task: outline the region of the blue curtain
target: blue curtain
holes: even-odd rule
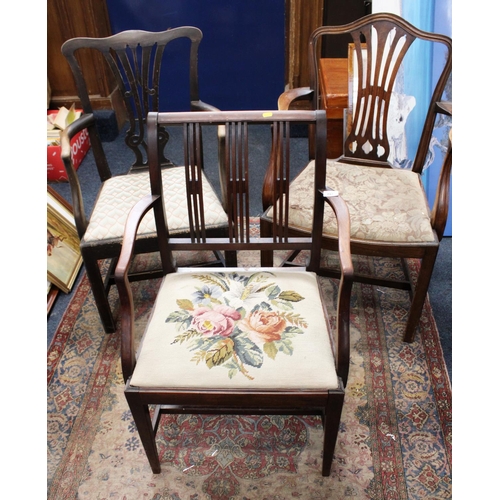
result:
[[[405,70],[405,93],[415,96],[417,103],[415,110],[410,114],[407,124],[407,145],[409,158],[413,158],[416,152],[418,133],[422,128],[425,117],[426,109],[418,106],[419,101],[424,102],[429,99],[437,79],[437,75],[441,70],[444,63],[444,55],[438,51],[432,52],[424,42],[415,42],[408,56],[411,60],[412,73]],[[451,37],[451,0],[421,0],[417,2],[413,0],[402,0],[402,16],[418,28],[428,31],[445,34]],[[423,175],[424,185],[432,208],[435,195],[440,168],[445,154],[444,148],[448,143],[449,120],[445,119],[437,122],[434,135],[435,139],[433,146],[434,159]],[[452,236],[452,221],[451,198],[450,201],[450,210],[444,236]],[[444,99],[452,100],[450,81]]]

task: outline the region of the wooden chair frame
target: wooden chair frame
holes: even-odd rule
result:
[[[121,254],[116,270],[117,284],[121,302],[122,332],[122,366],[125,383],[125,393],[153,472],[160,473],[160,463],[155,441],[161,413],[270,414],[317,414],[322,415],[325,429],[322,474],[329,475],[338,431],[349,367],[349,319],[352,266],[349,247],[349,215],[346,205],[339,196],[334,196],[324,184],[326,156],[326,116],[324,111],[232,111],[213,113],[150,113],[148,117],[149,150],[152,194],[138,203],[129,216]],[[337,301],[336,335],[330,338],[335,353],[339,386],[333,390],[308,390],[286,389],[252,390],[250,386],[244,389],[227,390],[200,388],[194,389],[134,387],[129,383],[137,362],[134,340],[134,316],[133,295],[128,277],[128,271],[134,251],[136,231],[144,214],[151,209],[155,211],[161,255],[165,274],[175,273],[177,269],[172,257],[172,251],[204,250],[236,251],[270,249],[275,250],[304,248],[312,254],[306,270],[313,271],[318,269],[323,211],[325,202],[331,206],[338,218],[340,229],[339,248],[342,269]],[[249,230],[249,213],[247,201],[252,174],[248,167],[248,128],[256,124],[272,125],[274,150],[283,152],[275,162],[277,179],[286,175],[289,169],[290,125],[297,122],[306,123],[315,129],[314,143],[317,156],[314,230],[312,235],[295,239],[284,230],[265,238],[253,237]],[[198,201],[202,201],[196,181],[201,152],[196,139],[200,125],[224,125],[227,139],[226,155],[227,175],[225,179],[229,206],[229,236],[222,238],[209,238],[204,231],[202,220],[196,217]],[[193,229],[191,238],[170,238],[163,210],[159,152],[157,147],[161,125],[181,124],[185,129],[186,175],[192,187],[193,207]],[[287,211],[285,204],[276,216],[286,223]],[[149,405],[157,405],[152,420],[149,410]],[[276,183],[286,190],[286,183]]]
[[[398,68],[411,44],[418,39],[441,45],[446,49],[447,55],[442,71],[433,90],[413,166],[411,171],[421,174],[427,157],[437,116],[442,114],[451,116],[451,103],[441,102],[452,68],[452,43],[450,37],[420,30],[398,16],[386,13],[370,15],[347,25],[320,27],[312,33],[309,41],[310,87],[293,89],[282,94],[277,102],[280,110],[293,109],[299,101],[308,101],[313,110],[320,108],[318,65],[320,39],[326,36],[351,34],[357,55],[359,78],[358,82],[356,114],[349,119],[353,122],[344,139],[344,154],[336,161],[344,163],[377,167],[392,168],[388,162],[389,146],[386,127],[389,103]],[[439,247],[439,243],[443,236],[448,214],[452,153],[451,140],[442,166],[431,216],[431,224],[434,235],[433,241],[417,242],[366,241],[351,236],[352,254],[402,258],[406,276],[405,280],[382,280],[377,277],[356,273],[355,281],[387,287],[401,288],[410,292],[412,301],[403,337],[405,341],[412,342],[418,325]],[[272,171],[274,167],[270,165],[263,189],[263,207],[265,211],[275,203],[276,197]],[[420,259],[421,265],[416,285],[411,281],[406,260],[410,258]],[[261,234],[269,235],[274,230],[272,221],[265,212],[261,219]],[[330,236],[323,236],[323,249],[337,251],[338,240]],[[362,63],[363,43],[377,48],[368,51],[368,60],[365,69]],[[339,276],[338,270],[323,268],[319,272],[326,276]],[[384,53],[385,42],[392,38],[397,42],[392,43],[389,55]],[[371,150],[366,152],[360,147],[368,140],[371,144]],[[303,231],[289,227],[288,231],[295,235],[304,235]],[[291,265],[296,254],[292,254],[283,265]],[[273,259],[269,253],[263,257],[268,264]],[[377,32],[377,44],[373,43],[373,29]],[[363,86],[364,78],[373,84]],[[352,148],[353,143],[358,145],[357,149]],[[398,39],[401,43],[396,49]],[[378,154],[383,149],[384,155]]]
[[[135,160],[129,171],[129,175],[146,171],[148,166],[145,131],[146,117],[149,111],[159,111],[160,78],[163,54],[167,45],[174,40],[185,39],[189,41],[189,106],[192,111],[216,111],[215,107],[200,100],[198,78],[198,50],[203,33],[197,28],[188,26],[170,29],[163,32],[151,32],[135,30],[126,31],[104,38],[79,37],[66,41],[61,49],[72,70],[83,111],[82,116],[65,130],[61,137],[62,157],[69,181],[76,224],[81,243],[81,252],[103,326],[106,332],[114,332],[117,327],[107,298],[109,290],[114,281],[114,269],[121,247],[122,237],[87,242],[83,240],[90,220],[86,214],[79,176],[72,163],[70,141],[75,134],[87,128],[97,169],[102,183],[113,177],[98,133],[96,114],[93,109],[85,78],[79,63],[79,56],[84,56],[88,50],[99,51],[108,64],[127,113],[129,128],[126,133],[125,144],[133,152]],[[158,250],[156,234],[141,238],[136,247],[136,253],[146,253]],[[164,129],[161,134],[161,164],[166,168],[175,166],[164,156],[163,150],[170,136]],[[105,276],[101,275],[99,260],[111,259],[111,264]],[[162,274],[153,270],[146,273],[136,273],[134,280],[146,279],[153,275]],[[223,128],[221,130],[219,147],[223,148]],[[225,234],[227,227],[213,232]]]

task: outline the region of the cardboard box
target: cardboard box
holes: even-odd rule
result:
[[[49,146],[47,148],[47,180],[54,182],[64,182],[68,180],[67,176],[61,156],[61,146]],[[89,135],[86,128],[73,137],[71,141],[71,155],[75,169],[77,170],[90,147]],[[48,110],[46,114],[57,114],[58,110]]]

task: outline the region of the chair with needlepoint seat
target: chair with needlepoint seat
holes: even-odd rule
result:
[[[122,331],[121,355],[126,397],[153,473],[160,473],[161,465],[155,438],[163,413],[216,414],[317,414],[323,417],[324,437],[322,475],[330,475],[349,369],[349,319],[352,266],[349,247],[349,215],[345,202],[325,185],[326,148],[326,114],[321,111],[238,111],[203,113],[150,113],[148,117],[148,139],[152,192],[134,207],[128,218],[122,251],[116,269],[116,279],[121,303]],[[254,235],[251,226],[249,197],[255,192],[249,188],[260,171],[254,164],[253,148],[261,150],[262,145],[248,140],[253,127],[269,127],[277,181],[290,175],[291,128],[298,123],[315,129],[312,143],[315,149],[313,229],[311,236],[293,237],[284,230],[265,238]],[[226,175],[223,180],[227,195],[229,218],[228,238],[209,238],[196,209],[203,152],[198,139],[205,127],[224,126],[226,131]],[[165,193],[162,184],[158,143],[162,126],[182,126],[186,156],[186,189],[194,199],[191,205],[194,238],[173,238],[163,209]],[[127,273],[134,251],[135,235],[143,217],[154,211],[164,274],[156,299],[150,310],[146,328],[138,347],[134,321],[134,297]],[[317,273],[325,204],[333,209],[339,230],[341,278],[335,298],[330,285],[322,291]],[[177,268],[172,259],[172,252],[177,251],[233,251],[248,254],[256,253],[255,262],[232,268]],[[298,248],[310,254],[306,268],[260,267],[260,250],[286,252]],[[286,183],[275,182],[281,198],[274,215],[285,227],[289,211]],[[325,305],[330,300],[337,312],[332,333]],[[304,148],[308,149],[307,141],[302,141]]]
[[[108,299],[108,292],[114,281],[114,269],[121,246],[126,218],[131,207],[150,191],[145,131],[145,122],[148,111],[156,111],[176,99],[181,109],[213,112],[216,108],[200,100],[198,86],[198,49],[203,35],[198,28],[188,26],[170,29],[162,32],[126,31],[104,38],[76,38],[66,41],[61,49],[71,68],[83,111],[82,116],[63,133],[61,139],[63,160],[68,175],[76,224],[81,243],[81,252],[102,324],[106,332],[115,332],[116,324]],[[93,92],[92,83],[97,75],[85,73],[78,61],[91,57],[103,57],[114,81],[113,99],[125,110],[129,126],[124,142],[134,158],[132,165],[114,165],[105,155],[97,127],[97,119],[90,96]],[[72,163],[70,141],[75,134],[87,128],[96,165],[102,184],[89,217],[87,218],[79,175]],[[183,180],[184,170],[162,154],[161,159],[165,189],[169,191],[169,204],[166,209],[172,233],[185,236],[189,231],[187,204]],[[202,171],[204,195],[203,206],[209,235],[227,234],[227,213],[215,189]],[[185,105],[174,95],[160,95],[160,89],[173,87],[165,84],[165,76],[175,81],[180,71],[170,60],[178,61],[183,55],[186,51],[186,64],[189,68]],[[149,216],[142,223],[136,254],[157,252],[156,230],[153,217]],[[155,270],[139,270],[133,278],[138,280],[161,274]],[[163,146],[169,141],[168,130],[162,130],[160,141]],[[102,276],[100,262],[110,260],[108,271]],[[224,138],[221,128],[220,140],[221,158]],[[222,255],[217,255],[216,261],[222,262]],[[231,255],[225,255],[230,264]]]
[[[357,269],[355,281],[408,290],[412,298],[403,336],[405,341],[413,342],[448,215],[451,167],[451,146],[445,132],[441,143],[432,136],[436,124],[451,115],[451,103],[442,103],[443,95],[450,82],[452,41],[446,36],[422,31],[396,15],[383,13],[370,15],[347,25],[319,27],[312,33],[309,41],[310,87],[289,90],[279,97],[278,109],[292,109],[298,101],[308,101],[311,109],[319,109],[325,96],[320,95],[319,80],[319,48],[322,40],[328,37],[351,35],[352,41],[346,50],[349,70],[349,106],[345,114],[344,152],[340,157],[327,162],[327,184],[344,198],[351,216],[351,248],[353,254],[387,258],[400,258],[404,263],[405,277],[386,280]],[[291,212],[289,216],[287,230],[297,236],[310,233],[312,225],[312,206],[314,155],[309,165],[290,182]],[[432,212],[423,185],[422,175],[434,153],[434,147],[440,147],[445,152]],[[274,175],[271,167],[263,191],[264,213],[261,218],[261,234],[268,236],[282,227],[275,228],[274,215],[276,200]],[[416,84],[418,77],[432,73],[432,62],[425,68],[421,63],[424,54],[442,54],[444,62],[438,71],[434,88],[428,80],[418,88],[418,97],[405,93],[406,84]],[[325,250],[337,251],[338,241],[333,215],[326,215],[322,245]],[[407,259],[420,259],[420,270],[415,282],[410,277]],[[324,266],[319,272],[326,276],[338,276],[338,270]],[[284,260],[284,265],[293,265],[296,252]],[[413,143],[416,151],[414,160],[407,161]],[[264,262],[271,263],[272,257],[268,252],[263,255]]]

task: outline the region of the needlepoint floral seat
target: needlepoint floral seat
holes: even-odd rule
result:
[[[268,388],[293,387],[297,389],[337,388],[337,377],[329,332],[325,324],[322,304],[315,273],[287,271],[279,268],[267,270],[211,272],[193,270],[166,276],[159,291],[154,313],[144,335],[137,364],[130,382],[131,386],[194,388]]]

